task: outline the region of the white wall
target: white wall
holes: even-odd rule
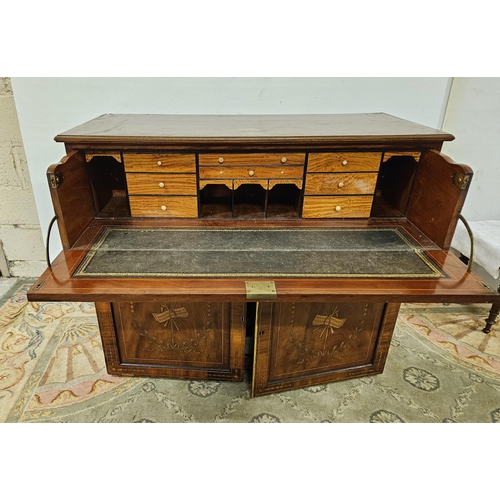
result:
[[[484,220],[500,220],[500,78],[455,78],[452,84],[449,101],[443,125],[444,129],[454,134],[457,139],[444,145],[443,152],[459,163],[465,163],[473,169],[474,175],[462,213],[469,221]]]
[[[55,135],[104,113],[177,113],[198,114],[221,113],[235,114],[282,113],[347,113],[384,112],[436,128],[441,127],[451,82],[450,78],[13,78],[12,82],[17,109],[41,224],[44,232],[53,214],[45,173],[49,165],[58,161],[64,154],[63,145],[52,141]]]
[[[0,80],[0,242],[8,264],[1,270],[2,276],[31,277],[41,274],[46,267],[44,247],[24,149],[15,106],[13,94],[9,78],[3,77]]]

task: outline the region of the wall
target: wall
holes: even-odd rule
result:
[[[384,112],[437,128],[441,127],[451,82],[450,78],[12,78],[14,93],[38,209],[44,232],[53,214],[45,173],[47,167],[65,155],[63,146],[53,141],[55,135],[104,113],[251,113],[351,113]],[[55,244],[51,246],[51,256],[61,247]]]
[[[0,78],[0,237],[7,262],[8,270],[12,276],[23,277],[30,277],[39,275],[46,268],[44,245],[31,184],[25,153],[23,146],[10,78]],[[5,269],[3,275],[6,275]]]
[[[482,220],[500,220],[500,78],[455,78],[452,84],[449,101],[443,125],[444,129],[454,134],[456,139],[443,147],[443,152],[451,157],[456,161],[467,164],[473,169],[474,175],[462,213],[469,221]]]

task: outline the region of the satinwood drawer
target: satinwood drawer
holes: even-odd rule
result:
[[[198,202],[196,196],[130,196],[129,199],[132,217],[153,217],[196,218],[198,215]]]
[[[303,218],[368,218],[370,215],[373,198],[372,196],[305,196],[304,201],[302,214]]]
[[[305,159],[305,153],[294,153],[290,154],[284,153],[260,153],[238,154],[199,154],[199,166],[222,165],[226,166],[229,165],[304,165]]]
[[[313,153],[309,154],[307,172],[339,172],[372,171],[378,171],[380,165],[382,154],[381,152],[335,152],[331,153]]]
[[[228,166],[214,167],[201,167],[200,165],[199,172],[200,179],[236,179],[253,178],[276,179],[282,178],[291,179],[302,179],[303,175],[303,167],[279,167],[259,166],[237,167]]]
[[[196,160],[194,154],[162,154],[140,153],[123,153],[124,168],[126,172],[187,172],[196,173]]]
[[[146,173],[127,173],[128,194],[133,195],[155,194],[159,195],[176,194],[196,195],[197,191],[196,174]]]
[[[339,173],[337,174],[308,174],[306,180],[305,195],[337,195],[374,194],[378,173]]]

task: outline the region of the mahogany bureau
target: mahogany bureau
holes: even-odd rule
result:
[[[383,114],[348,115],[104,115],[56,136],[56,141],[65,143],[67,156],[48,169],[47,175],[63,249],[29,291],[31,301],[86,301],[95,303],[108,372],[117,375],[242,381],[246,369],[252,375],[252,395],[256,396],[383,372],[401,302],[499,303],[499,296],[448,251],[473,171],[440,153],[443,141],[453,140],[453,135]]]

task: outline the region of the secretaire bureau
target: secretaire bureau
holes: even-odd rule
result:
[[[108,372],[117,375],[242,381],[246,370],[251,373],[254,396],[379,373],[383,370],[401,302],[498,303],[500,297],[448,251],[473,171],[440,153],[443,141],[453,140],[453,135],[383,114],[348,115],[104,115],[56,136],[56,141],[65,143],[66,156],[48,169],[47,175],[63,249],[29,291],[31,301],[89,301],[95,303]]]

